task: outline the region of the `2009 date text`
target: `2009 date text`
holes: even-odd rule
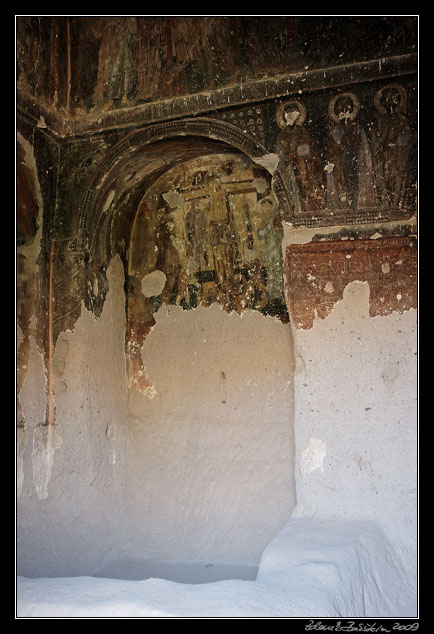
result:
[[[419,622],[405,623],[404,624],[397,622],[391,623],[389,627],[374,622],[370,624],[368,623],[357,623],[353,621],[349,621],[344,623],[340,621],[333,625],[325,624],[320,621],[316,622],[312,620],[304,627],[306,631],[324,631],[337,632],[360,632],[365,634],[368,633],[390,633],[394,631],[409,632],[416,632],[419,628]]]

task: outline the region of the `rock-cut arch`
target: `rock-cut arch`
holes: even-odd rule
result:
[[[201,117],[152,125],[130,133],[113,146],[97,167],[85,191],[80,204],[77,232],[79,247],[89,249],[92,258],[98,251],[98,258],[108,259],[113,255],[110,234],[119,218],[123,207],[123,222],[129,222],[127,207],[132,208],[149,184],[162,173],[177,163],[205,154],[216,152],[232,152],[237,149],[270,173],[272,190],[282,213],[286,214],[289,208],[288,195],[279,168],[277,155],[269,152],[255,137],[235,126],[215,119]],[[116,190],[120,195],[114,201]]]

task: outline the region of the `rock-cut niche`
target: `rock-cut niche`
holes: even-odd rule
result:
[[[141,484],[130,488],[130,530],[137,533],[128,540],[133,545],[125,557],[134,559],[139,551],[146,560],[165,562],[207,562],[257,566],[264,547],[290,516],[295,504],[292,383],[293,371],[292,337],[283,292],[281,243],[282,227],[271,188],[269,173],[238,152],[197,157],[171,168],[153,182],[139,203],[132,228],[128,254],[127,345],[129,391],[128,402],[131,430],[128,461],[133,481]]]

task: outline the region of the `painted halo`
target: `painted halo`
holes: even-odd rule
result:
[[[341,122],[337,115],[335,109],[336,102],[343,97],[348,97],[352,100],[353,106],[353,110],[348,118],[351,122],[357,117],[360,107],[360,103],[358,97],[354,93],[350,92],[344,92],[336,95],[330,100],[328,109],[328,113],[331,120],[337,122]]]
[[[305,106],[301,101],[297,100],[291,100],[280,104],[276,112],[276,119],[278,126],[283,129],[289,126],[285,120],[285,112],[291,109],[291,106],[300,112],[300,116],[298,118],[295,122],[295,125],[301,126],[304,122],[307,114],[307,110]]]
[[[388,112],[381,102],[381,99],[385,91],[391,89],[395,89],[399,92],[400,96],[400,102],[396,105],[395,112],[401,112],[405,107],[407,99],[407,94],[405,88],[399,84],[393,83],[394,84],[389,84],[378,90],[374,98],[374,104],[376,108],[381,114],[385,114]]]

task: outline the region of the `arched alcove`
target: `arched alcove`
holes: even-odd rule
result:
[[[205,155],[175,166],[156,179],[138,205],[129,247],[128,278],[128,330],[129,412],[128,479],[138,484],[129,488],[131,502],[129,516],[140,552],[146,552],[146,566],[166,563],[208,565],[230,564],[238,575],[242,564],[252,575],[264,547],[290,516],[295,502],[292,375],[293,359],[291,332],[283,302],[283,279],[279,298],[268,293],[273,281],[262,233],[278,212],[269,204],[270,176],[239,152]],[[135,555],[132,548],[118,564],[119,570],[131,568]],[[167,221],[174,225],[170,234],[163,235]],[[270,307],[278,305],[282,311],[273,315]]]
[[[96,167],[83,194],[77,216],[75,229],[80,245],[87,244],[92,254],[98,250],[97,244],[104,253],[110,252],[107,233],[120,216],[125,216],[125,209],[122,214],[115,196],[117,182],[122,183],[123,201],[130,200],[139,185],[139,199],[153,180],[172,166],[204,154],[240,151],[260,166],[264,167],[272,176],[271,182],[272,190],[283,216],[288,217],[289,213],[288,195],[278,162],[278,157],[271,153],[254,137],[248,132],[229,123],[204,117],[199,117],[152,125],[128,134],[117,143],[111,149]],[[130,208],[136,209],[133,203]]]
[[[273,188],[273,175],[245,153],[219,139],[183,135],[157,140],[125,155],[101,181],[93,210],[87,218],[91,262],[112,258],[116,252],[123,258],[126,277],[126,341],[128,397],[124,455],[117,454],[116,463],[124,462],[123,476],[128,482],[127,509],[123,509],[122,530],[128,537],[117,557],[102,573],[126,575],[155,566],[203,564],[245,566],[251,576],[266,544],[287,520],[295,504],[292,398],[293,349],[284,297],[281,264],[281,225],[272,244],[267,236],[281,212]],[[163,237],[169,216],[175,220],[176,232]],[[276,273],[279,277],[277,292],[271,290]],[[250,154],[265,153],[251,145]],[[274,256],[277,273],[270,267]]]

